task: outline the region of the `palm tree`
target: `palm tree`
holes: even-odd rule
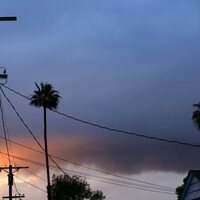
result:
[[[194,111],[192,117],[192,119],[197,129],[200,130],[200,103],[192,105],[196,108],[198,109]]]
[[[59,103],[59,99],[60,97],[58,93],[59,93],[58,91],[54,90],[53,86],[51,84],[45,83],[41,83],[40,86],[36,83],[35,84],[38,90],[35,90],[33,95],[31,97],[30,105],[32,105],[36,107],[43,107],[44,119],[44,135],[45,153],[46,165],[47,177],[47,181],[48,185],[47,186],[48,200],[52,200],[51,195],[50,174],[49,171],[48,148],[47,141],[47,116],[46,118],[47,113],[47,109],[56,109]]]

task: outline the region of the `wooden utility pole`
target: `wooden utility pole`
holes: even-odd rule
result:
[[[9,192],[9,196],[4,196],[3,199],[10,199],[8,200],[16,199],[16,198],[20,199],[26,197],[23,195],[17,195],[13,196],[12,193],[12,188],[14,181],[14,177],[13,173],[19,170],[20,169],[25,168],[29,168],[27,167],[15,167],[17,166],[13,167],[12,165],[9,165],[9,167],[0,167],[0,171],[4,170],[5,171],[8,173],[8,180]],[[8,16],[10,17],[0,17],[0,21],[17,21],[17,17],[13,16]],[[4,69],[4,73],[2,74],[0,74],[0,78],[3,79],[7,79],[7,76],[5,68]],[[14,170],[16,171],[13,171]]]
[[[0,167],[0,171],[3,170],[7,172],[8,174],[8,180],[9,192],[9,196],[2,197],[5,199],[13,200],[11,199],[16,198],[23,198],[26,196],[22,195],[20,195],[16,196],[18,195],[13,196],[12,193],[12,188],[14,181],[14,177],[13,173],[19,170],[19,169],[26,168],[30,168],[28,167],[15,167],[17,166],[13,167],[12,165],[9,165],[9,167]],[[16,171],[13,171],[14,170]]]

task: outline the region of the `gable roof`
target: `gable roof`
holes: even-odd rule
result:
[[[200,170],[190,170],[188,173],[188,174],[185,180],[183,193],[182,194],[180,200],[183,200],[189,187],[190,183],[190,182],[192,179],[192,178],[196,177],[200,182]]]
[[[192,174],[192,175],[200,180],[200,170],[190,170],[188,174],[188,175]]]

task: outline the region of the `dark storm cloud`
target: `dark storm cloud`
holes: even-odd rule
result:
[[[9,75],[9,85],[28,95],[32,93],[34,86],[34,82],[47,81],[53,84],[60,93],[62,97],[59,109],[65,112],[81,118],[108,126],[171,139],[195,142],[200,141],[191,121],[192,105],[200,100],[198,82],[199,84],[199,65],[200,61],[199,50],[200,41],[199,36],[200,29],[199,22],[200,15],[199,10],[199,1],[168,1],[164,2],[158,1],[96,1],[92,0],[86,1],[24,1],[20,0],[8,4],[6,0],[0,10],[3,15],[18,15],[18,22],[10,24],[0,23],[0,39],[2,51],[0,58],[2,65],[6,65]],[[66,120],[50,113],[49,118],[49,131],[51,136],[55,133],[67,139],[73,133],[79,135],[72,142],[69,149],[63,144],[63,155],[67,154],[71,159],[75,158],[82,163],[95,164],[102,168],[125,173],[133,173],[150,170],[173,171],[181,172],[191,168],[196,168],[199,164],[195,158],[199,155],[196,150],[181,148],[177,146],[148,142],[132,138],[119,138],[112,134],[108,137],[97,130]],[[28,122],[38,131],[38,120],[42,119],[37,117],[38,113],[31,114],[32,110],[24,105],[20,99],[13,98],[18,108],[23,111]],[[16,131],[14,117],[9,116],[12,121],[12,130]],[[23,132],[21,127],[17,126],[18,133]],[[93,139],[87,139],[92,135]],[[79,141],[79,137],[83,140]]]
[[[9,30],[3,38],[7,38],[9,32],[11,43],[6,40],[4,51],[13,57],[16,66],[21,68],[20,64],[25,66],[29,69],[34,67],[37,74],[42,65],[43,70],[39,78],[46,77],[44,71],[49,68],[53,71],[54,66],[61,72],[60,76],[64,79],[63,74],[70,78],[67,74],[74,71],[73,68],[95,71],[98,68],[106,69],[111,68],[111,73],[116,68],[132,68],[137,66],[139,68],[144,65],[151,65],[163,68],[168,65],[171,65],[172,60],[177,63],[178,58],[185,58],[184,54],[188,54],[196,41],[191,41],[191,36],[195,35],[199,30],[198,26],[193,25],[198,17],[195,7],[194,3],[188,4],[183,2],[179,3],[162,3],[157,1],[131,2],[133,1],[119,2],[106,1],[98,2],[90,1],[86,4],[81,1],[76,2],[68,1],[61,1],[59,4],[52,1],[41,3],[37,1],[32,2],[28,0],[26,3],[19,1],[17,8],[13,9],[19,15],[19,19],[12,29],[9,25]],[[13,8],[15,4],[7,6]],[[77,73],[72,76],[76,79]],[[52,77],[53,73],[47,75]]]
[[[142,140],[132,137],[115,136],[93,137],[84,138],[83,136],[75,137],[77,136],[70,136],[72,137],[54,139],[54,142],[57,142],[63,144],[56,149],[52,149],[52,151],[56,151],[57,155],[64,157],[68,160],[91,166],[95,166],[104,170],[107,171],[124,174],[137,174],[143,172],[154,171],[183,173],[191,169],[198,169],[200,163],[197,158],[198,156],[198,149],[191,148],[156,142],[151,142],[147,140]],[[50,146],[53,145],[53,140]]]

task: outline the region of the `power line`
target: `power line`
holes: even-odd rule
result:
[[[79,118],[75,117],[72,116],[55,110],[51,110],[51,111],[63,116],[72,120],[85,124],[102,129],[113,132],[115,132],[138,137],[151,140],[163,142],[176,144],[179,145],[191,147],[198,148],[200,147],[200,144],[194,144],[180,141],[174,140],[170,140],[165,138],[161,138],[159,137],[146,135],[138,133],[125,130],[113,128],[106,126],[95,123],[89,121],[83,120]],[[20,96],[25,98],[26,99],[31,100],[28,97],[7,86],[3,85],[2,86]]]
[[[35,185],[30,183],[30,182],[27,181],[20,177],[15,175],[15,177],[19,179],[20,180],[21,180],[26,183],[39,190],[45,193],[48,193],[46,191]]]
[[[160,191],[156,190],[147,189],[138,187],[130,186],[124,184],[116,183],[112,182],[99,179],[95,179],[93,180],[98,180],[105,183],[114,185],[119,186],[125,187],[128,188],[136,189],[150,192],[160,193],[170,195],[175,195],[175,193],[169,192]],[[18,177],[17,175],[16,177],[22,180],[26,183],[33,186],[34,187],[46,193],[47,192],[38,187],[28,182],[23,179]],[[92,179],[91,177],[90,179]]]
[[[2,86],[7,89],[20,96],[28,100],[30,100],[30,98],[24,95],[19,92],[18,92],[15,90],[3,84],[0,84]]]
[[[171,195],[175,195],[175,193],[169,192],[165,192],[156,190],[146,189],[138,187],[130,186],[124,184],[109,182],[110,181],[101,180],[99,179],[99,181],[110,184],[124,187],[128,188],[139,189],[140,190],[152,192],[166,194]],[[94,180],[98,180],[98,179],[94,179]]]
[[[15,180],[13,178],[13,182],[15,189],[16,192],[19,196],[20,194],[20,193],[17,187]],[[11,156],[9,155],[8,157],[8,154],[5,154],[1,152],[0,153],[2,156],[7,158]],[[6,155],[6,156],[5,157],[5,155]],[[13,163],[14,163],[14,162],[13,161]],[[16,164],[15,163],[15,165],[16,165]]]
[[[25,171],[35,177],[43,181],[44,182],[48,181],[46,180],[40,176],[37,175],[26,168],[24,168],[24,172]],[[3,157],[7,157],[9,155],[5,155],[2,151],[0,151],[0,155],[1,153]],[[14,162],[12,163],[15,164],[16,167],[18,165]],[[13,154],[12,156],[14,157]],[[41,153],[42,153],[42,152],[41,151]]]
[[[107,175],[111,175],[111,176],[123,179],[137,182],[142,183],[148,185],[150,185],[162,188],[174,190],[174,188],[160,185],[152,183],[150,183],[148,182],[135,179],[122,176],[115,174],[102,170],[97,169],[83,165],[79,164],[78,163],[67,160],[54,155],[49,155],[52,157],[68,163],[91,170],[102,173]],[[38,150],[33,148],[20,143],[16,142],[12,140],[8,140],[12,143],[22,147],[36,152],[42,154],[44,154],[44,152]],[[0,139],[6,139],[1,137],[0,137]],[[37,164],[39,163],[35,163],[33,164]]]
[[[13,181],[15,189],[17,194],[20,195],[20,193],[18,189],[15,181]]]
[[[80,176],[83,177],[90,179],[95,180],[102,182],[112,183],[117,181],[118,184],[122,184],[132,188],[133,186],[133,188],[137,187],[141,187],[146,189],[157,190],[166,192],[170,192],[174,194],[174,188],[172,191],[172,189],[156,187],[155,186],[139,185],[134,183],[122,181],[123,180],[111,179],[110,178],[104,179],[106,178],[102,179],[101,176],[99,179],[99,176],[89,175],[86,173],[80,172],[73,170],[65,169],[63,170],[68,171],[69,174],[75,174]],[[45,168],[45,164],[40,162],[25,158],[19,157],[21,156],[11,155],[11,157],[12,157],[19,160],[26,162],[28,162],[34,165],[38,166],[43,167]],[[56,170],[58,170],[59,169],[54,166],[50,165],[50,168]],[[1,154],[6,155],[6,153],[2,152],[0,152]]]
[[[1,87],[0,88],[0,89],[6,99],[17,115],[21,121],[27,129],[31,135],[37,143],[42,149],[44,151],[45,151],[41,144],[39,142],[33,134],[32,132],[25,122],[22,118],[17,111],[14,106],[6,95]],[[53,158],[52,158],[48,155],[47,155],[51,160],[58,168],[59,169],[64,173],[65,173],[59,165],[55,162]],[[17,188],[16,189],[17,191]]]
[[[25,170],[26,172],[37,178],[46,183],[47,181],[47,180],[38,175],[34,173],[29,170]]]
[[[16,192],[20,197],[20,193],[17,187],[15,180],[13,178],[13,182],[15,189]],[[6,158],[6,159],[11,156],[7,154],[2,154],[4,153],[0,152],[3,157],[7,157]],[[6,155],[7,156],[5,156],[5,155]],[[13,163],[14,163],[14,162],[13,161]],[[15,163],[15,165],[16,165],[16,164]]]
[[[74,170],[64,169],[70,174],[79,174],[79,176],[85,177],[89,179],[95,180],[106,183],[110,184],[124,187],[129,188],[137,189],[142,190],[153,192],[168,194],[174,195],[175,193],[172,191],[166,189],[162,189],[154,187],[148,187],[145,185],[137,185],[129,182],[125,182],[120,180],[112,179],[103,179],[96,176],[92,176],[84,173],[75,171]],[[41,163],[37,161],[29,160],[31,159],[22,158],[18,156],[11,155],[11,157],[13,157],[20,160],[27,162],[29,162],[35,165],[45,167],[45,164]],[[50,165],[50,168],[54,168],[52,169],[58,170],[58,168],[53,167],[55,166]],[[1,153],[5,154],[6,153],[0,152]]]
[[[166,139],[164,138],[160,138],[158,137],[145,135],[134,132],[127,131],[125,130],[112,128],[105,126],[94,123],[77,118],[66,114],[55,110],[51,110],[51,111],[68,118],[91,126],[106,130],[110,131],[115,132],[126,134],[132,136],[140,137],[143,138],[153,140],[164,142],[178,144],[178,145],[182,145],[192,147],[198,147],[199,149],[200,145],[199,144],[195,144],[184,142],[173,140]]]
[[[98,172],[108,175],[119,178],[131,181],[133,181],[141,183],[148,185],[154,186],[162,188],[174,190],[174,188],[165,186],[152,183],[140,180],[139,180],[132,178],[121,176],[113,173],[98,169],[90,167],[74,162],[61,158],[57,156],[52,155],[53,157],[66,162],[77,166],[82,167],[86,169],[92,170]]]
[[[33,138],[44,152],[45,152],[44,148],[43,147],[34,135],[28,126],[22,118],[20,114],[18,112],[15,107],[6,95],[1,87],[0,88],[0,89],[2,93],[8,102],[15,112],[17,116],[18,116],[20,120],[31,135]],[[60,166],[56,163],[52,157],[48,155],[51,161],[64,173],[65,173]]]
[[[127,185],[133,187],[141,187],[146,189],[157,190],[166,192],[170,192],[174,194],[174,188],[173,190],[171,189],[158,187],[154,186],[144,185],[134,183],[121,180],[118,179],[106,178],[106,181],[105,178],[99,177],[94,175],[90,175],[86,173],[80,172],[73,170],[66,169],[67,172],[68,170],[68,173],[73,174],[78,174],[80,176],[85,177],[89,179],[96,180],[103,182],[108,181],[108,182],[112,182],[112,183],[117,181],[118,185],[120,182],[120,184]]]
[[[71,119],[87,124],[94,126],[112,131],[123,132],[127,134],[131,134],[129,133],[133,134],[132,133],[127,131],[115,129],[111,128],[96,124],[86,121],[82,120],[78,118],[73,117],[57,111],[52,110],[52,111],[64,116]],[[187,145],[189,144],[188,143],[179,142],[179,144],[182,144]],[[6,96],[5,93],[2,90],[2,92],[6,98]],[[159,137],[159,140],[166,141],[165,139],[160,139]],[[138,134],[135,136],[139,136],[141,137],[141,136],[142,135]],[[177,143],[177,141],[169,141],[172,142]],[[151,137],[151,140],[152,138],[155,139],[155,137]],[[142,137],[145,137],[146,137],[144,134]],[[148,138],[150,139],[149,135],[148,137],[147,135]],[[5,99],[9,100],[8,98]],[[19,115],[18,116],[22,119]],[[192,146],[194,147],[193,143]],[[17,110],[15,109],[14,109],[15,111]],[[29,126],[25,127],[28,128],[28,127]],[[196,144],[195,147],[197,146]],[[12,107],[14,107],[13,105]],[[157,137],[156,139],[158,139]],[[190,145],[191,145],[190,143],[189,146]]]
[[[3,128],[4,135],[5,139],[6,147],[8,155],[9,164],[11,165],[11,161],[10,156],[8,144],[7,133],[5,127],[4,114],[3,115],[2,103],[1,94],[0,97],[0,105],[1,117]]]
[[[37,165],[36,163],[39,163],[35,161],[36,162],[30,162],[30,160],[18,157],[19,156],[15,156],[11,154],[10,157],[11,157],[15,158],[19,160],[24,160],[22,161],[26,160],[26,162],[29,162],[33,164],[33,163]],[[15,178],[16,177],[21,180],[22,180],[26,183],[32,186],[45,192],[45,193],[47,192],[38,187],[32,184],[31,184],[23,179],[19,177],[18,178],[15,174]],[[17,188],[15,181],[13,181],[16,192],[20,195],[20,194]],[[4,153],[5,152],[0,151],[0,154],[4,155],[2,156],[7,156],[8,158],[8,154]],[[26,168],[23,169],[26,171],[27,171],[32,175],[37,177],[38,179],[39,177],[35,175],[34,174],[29,172]],[[45,167],[45,165],[41,165],[44,167]],[[42,178],[39,179],[44,180]],[[14,163],[15,165],[17,164],[15,163]]]
[[[98,170],[98,171],[103,173],[107,174],[118,177],[119,178],[125,178],[123,177],[118,175],[114,175],[111,173],[103,171]],[[139,182],[152,185],[162,187],[162,186],[150,183],[144,182],[145,181],[140,181],[133,179],[128,179],[131,180],[138,181]],[[83,166],[81,165],[80,165],[76,163],[76,165]],[[15,107],[14,110],[16,111]],[[28,127],[27,124],[26,127]],[[29,131],[31,130],[29,129],[28,129]],[[21,116],[20,118],[22,119]],[[3,94],[5,94],[4,92]],[[64,160],[63,158],[62,160]],[[74,162],[73,164],[75,164]],[[2,90],[2,92],[3,92],[3,91]],[[8,98],[8,100],[9,100],[9,99]],[[63,114],[63,113],[62,112],[62,114]],[[19,114],[18,115],[19,117]],[[54,155],[54,157],[55,157],[55,156]],[[57,158],[58,158],[58,157],[57,156]],[[60,158],[59,157],[59,159],[60,159]],[[66,161],[66,160],[65,159],[65,161]],[[69,161],[68,160],[68,162],[69,162]],[[88,167],[87,166],[87,168],[88,168]],[[90,169],[91,169],[91,168],[90,167]],[[93,170],[94,170],[94,169],[93,168]],[[65,173],[65,172],[64,171],[64,173]],[[97,171],[97,170],[96,170],[96,171]]]
[[[73,117],[64,113],[59,112],[54,110],[51,111],[55,112],[56,112],[56,113],[71,119],[83,123],[93,126],[103,129],[110,130],[108,131],[113,131],[127,134],[132,135],[138,136],[139,137],[143,137],[149,139],[157,140],[166,142],[179,144],[181,145],[185,145],[193,147],[200,147],[200,145],[192,144],[178,141],[172,140],[168,140],[163,138],[159,138],[150,136],[148,136],[141,134],[136,133],[123,130],[117,129],[112,128],[104,126],[97,124],[87,121],[85,121],[81,119]],[[29,99],[27,96],[26,99]],[[20,95],[24,97],[26,96]]]

